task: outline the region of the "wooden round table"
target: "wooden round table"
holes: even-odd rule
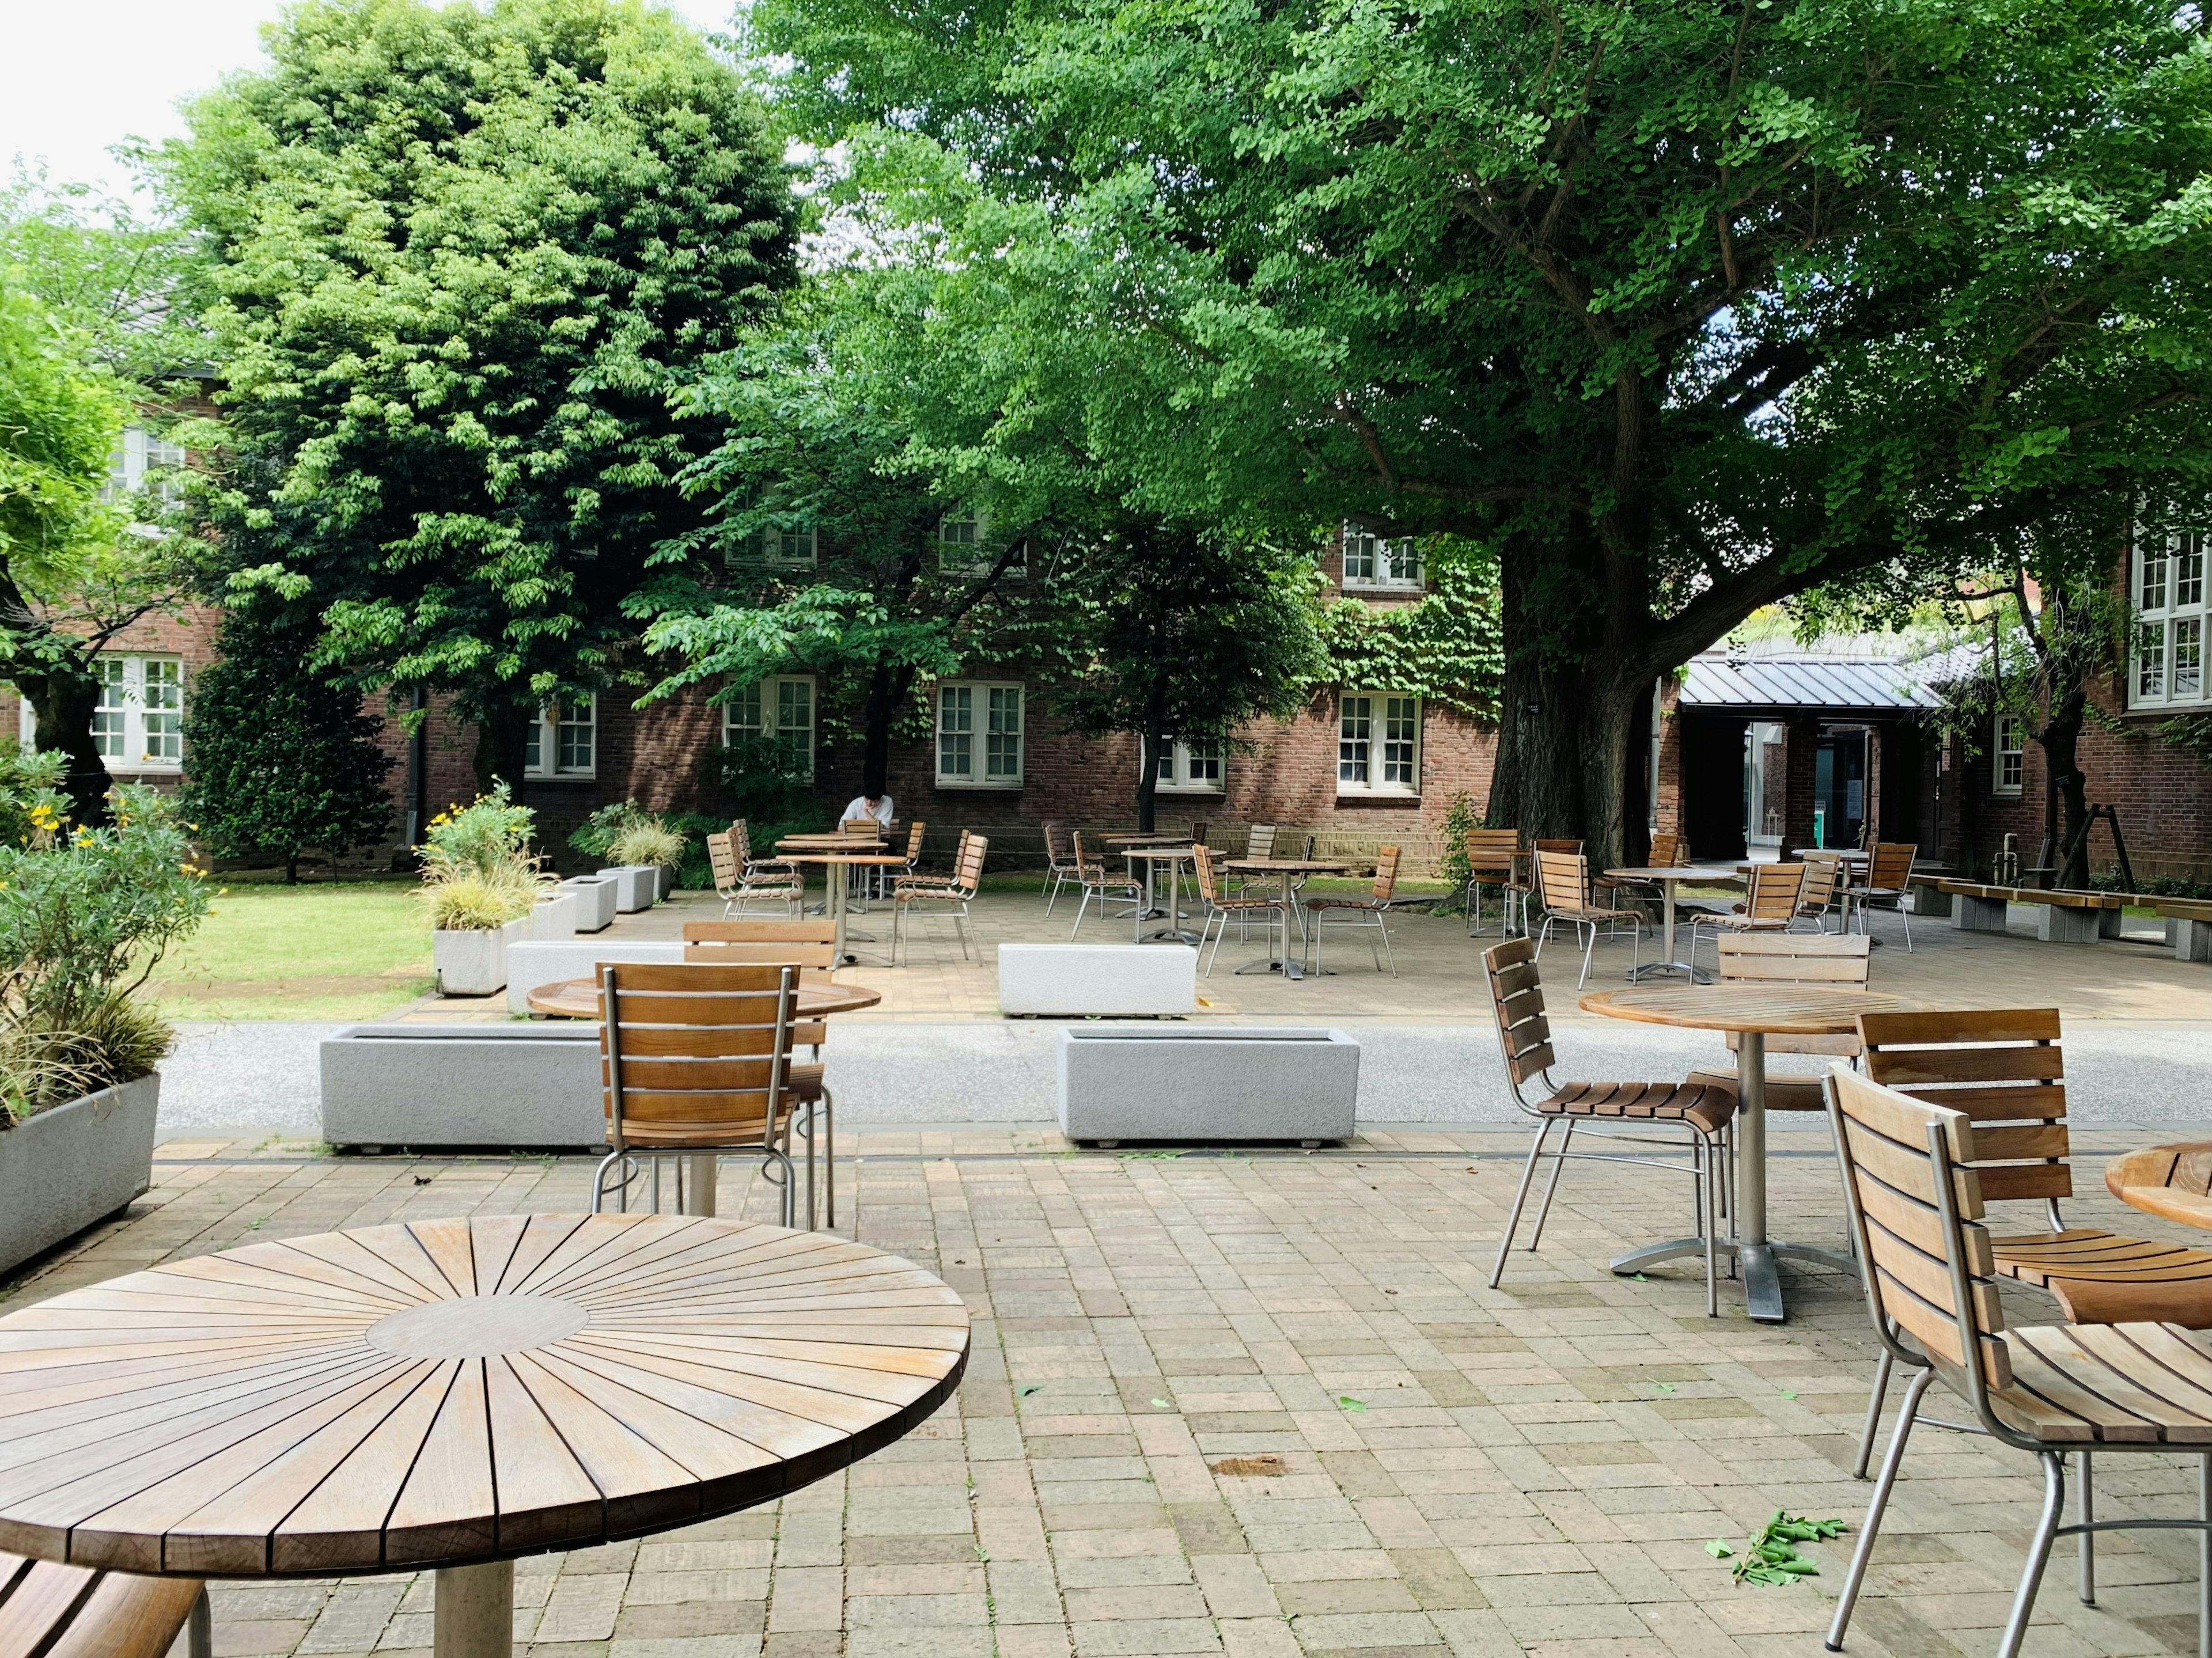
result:
[[[1856,1263],[1839,1251],[1769,1238],[1767,1232],[1765,1038],[1768,1035],[1849,1034],[1860,1013],[1893,1011],[1903,1005],[1897,998],[1875,993],[1774,985],[1728,985],[1703,987],[1666,986],[1589,993],[1578,999],[1581,1010],[1612,1018],[1736,1033],[1738,1081],[1735,1238],[1719,1241],[1719,1248],[1735,1254],[1745,1289],[1747,1315],[1757,1321],[1780,1322],[1786,1317],[1776,1259],[1785,1255],[1856,1272]],[[1704,1253],[1704,1239],[1676,1239],[1632,1252],[1610,1263],[1614,1272],[1633,1273],[1657,1262]]]
[[[2123,1202],[2146,1213],[2201,1230],[2212,1230],[2212,1140],[2167,1144],[2118,1157],[2107,1163],[2104,1176],[2108,1190]]]
[[[1294,884],[1298,875],[1347,873],[1349,866],[1340,861],[1274,858],[1230,859],[1223,867],[1235,873],[1281,876],[1284,908],[1284,957],[1255,961],[1237,968],[1237,974],[1279,971],[1287,979],[1296,981],[1306,976],[1303,963],[1288,954],[1289,922],[1298,914]]]
[[[512,1649],[514,1558],[668,1530],[771,1500],[896,1442],[951,1396],[968,1357],[969,1315],[959,1295],[915,1264],[854,1242],[754,1223],[678,1217],[538,1214],[425,1221],[271,1242],[130,1273],[0,1318],[0,1547],[45,1558],[150,1575],[259,1578],[435,1570],[434,1652],[441,1658],[506,1658]]]
[[[830,980],[802,977],[794,989],[793,1018],[805,1022],[874,1006],[883,999],[882,990]],[[527,993],[526,1000],[532,1011],[554,1017],[597,1020],[600,1016],[599,984],[595,976],[550,982]]]
[[[777,859],[794,865],[819,864],[824,866],[825,898],[823,910],[835,921],[834,959],[842,964],[854,960],[847,945],[853,937],[875,942],[873,935],[854,932],[848,927],[849,896],[842,871],[852,867],[906,867],[905,857],[874,850],[855,851],[836,849],[841,838],[846,847],[880,846],[882,842],[870,842],[864,837],[789,837],[776,843]],[[828,841],[829,847],[809,851],[799,844],[806,840]]]

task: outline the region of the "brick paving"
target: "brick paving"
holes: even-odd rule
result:
[[[1522,1141],[1498,1133],[1370,1133],[1342,1150],[1211,1156],[1081,1151],[1036,1128],[864,1129],[845,1144],[857,1236],[932,1267],[965,1295],[975,1315],[974,1357],[957,1400],[900,1445],[773,1505],[652,1539],[520,1563],[517,1651],[551,1658],[1133,1658],[1196,1653],[1230,1658],[1652,1658],[1816,1653],[1849,1540],[1810,1549],[1825,1575],[1789,1588],[1735,1588],[1706,1540],[1741,1541],[1776,1509],[1858,1520],[1866,1491],[1845,1474],[1873,1356],[1855,1285],[1837,1274],[1793,1275],[1787,1327],[1703,1317],[1701,1288],[1686,1272],[1615,1279],[1602,1263],[1626,1243],[1680,1230],[1687,1193],[1648,1172],[1576,1166],[1536,1254],[1516,1254],[1500,1291],[1485,1285]],[[587,1159],[322,1158],[304,1147],[214,1137],[166,1145],[148,1198],[0,1289],[6,1309],[158,1261],[264,1238],[399,1219],[582,1206]],[[1942,1658],[1992,1648],[2040,1489],[2026,1457],[1932,1431],[1917,1439],[1850,1644],[1852,1654]],[[2101,1545],[2100,1606],[2075,1600],[2069,1546],[2053,1561],[2028,1647],[2034,1658],[2093,1658],[2194,1649],[2195,1542],[2152,1532]],[[216,1650],[225,1656],[422,1653],[429,1639],[427,1577],[215,1585]],[[1821,1133],[1778,1133],[1771,1186],[1777,1229],[1815,1241],[1840,1235],[1840,1198]],[[2102,1514],[2191,1512],[2196,1475],[2179,1460],[2135,1456],[2102,1466]],[[2112,1204],[2094,1174],[2098,1157],[2140,1136],[2081,1134],[2074,1219],[2158,1234],[2160,1224]],[[769,1199],[732,1163],[723,1205],[768,1217]],[[2047,1320],[2050,1305],[2008,1295],[2014,1321]]]

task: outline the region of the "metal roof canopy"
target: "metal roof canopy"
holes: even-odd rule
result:
[[[1909,716],[1939,707],[1942,700],[1907,665],[1893,659],[1807,657],[1735,659],[1712,653],[1694,658],[1688,665],[1677,706],[1684,711],[1709,711],[1751,715],[1811,712],[1880,717]]]

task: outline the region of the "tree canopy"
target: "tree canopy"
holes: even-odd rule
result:
[[[360,684],[447,689],[479,729],[478,772],[519,775],[526,725],[553,694],[606,683],[633,629],[621,610],[656,545],[696,517],[676,483],[696,450],[669,398],[795,276],[796,214],[785,167],[739,76],[670,12],[606,0],[501,0],[487,9],[400,0],[305,0],[265,33],[269,65],[234,76],[188,107],[191,134],[160,156],[167,186],[205,243],[213,301],[206,314],[228,410],[221,430],[203,435],[225,459],[210,503],[234,588],[264,588],[320,619],[316,663]]]
[[[1072,1],[976,10],[944,0],[761,0],[751,27],[801,131],[850,146],[849,198],[902,216],[918,242],[939,246],[972,313],[995,318],[1012,428],[1072,422],[1163,513],[1273,526],[1350,520],[1401,534],[1448,529],[1498,550],[1505,679],[1493,820],[1589,837],[1595,856],[1620,854],[1633,711],[1653,681],[1766,603],[1873,571],[1891,582],[1971,567],[2044,508],[2046,493],[2203,471],[2212,270],[2212,61],[2198,12],[2155,0],[2007,0],[1965,12],[1923,0],[1871,9],[1844,0],[1534,4],[1526,0]]]

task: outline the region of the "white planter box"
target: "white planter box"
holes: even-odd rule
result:
[[[441,994],[489,994],[498,991],[506,981],[506,962],[510,931],[519,924],[512,923],[498,930],[434,930],[433,936],[433,963]]]
[[[353,1027],[320,1044],[321,1132],[324,1140],[344,1146],[598,1147],[606,1138],[599,1075],[599,1026],[590,1021],[566,1021],[531,1024],[385,1024]]]
[[[575,931],[581,932],[598,932],[611,925],[617,914],[618,883],[611,878],[598,875],[570,878],[562,883],[562,890],[577,898],[580,915]]]
[[[128,1206],[149,1187],[160,1085],[156,1073],[33,1115],[0,1133],[0,1272],[4,1272]]]
[[[622,913],[634,913],[651,908],[658,897],[658,873],[650,867],[625,865],[600,870],[597,875],[614,878],[618,883],[617,910]]]
[[[1185,945],[1052,944],[1002,944],[998,951],[1000,1007],[1008,1016],[1099,1016],[1128,1017],[1188,1015],[1194,1010],[1198,951]]]
[[[1060,1129],[1069,1139],[1110,1143],[1128,1139],[1317,1142],[1349,1139],[1354,1133],[1360,1045],[1342,1030],[1316,1028],[1092,1026],[1062,1029],[1059,1043],[1058,1109]]]
[[[656,867],[656,901],[665,901],[674,889],[676,871],[673,865],[661,865]]]
[[[645,940],[599,943],[578,938],[563,941],[528,941],[514,945],[507,950],[507,1005],[514,1013],[528,1013],[528,993],[541,985],[592,976],[599,962],[679,963],[684,960],[684,946],[681,940]]]
[[[530,921],[530,938],[535,940],[562,940],[573,938],[579,932],[583,906],[580,899],[574,894],[563,892],[559,896],[541,901],[533,906]]]

